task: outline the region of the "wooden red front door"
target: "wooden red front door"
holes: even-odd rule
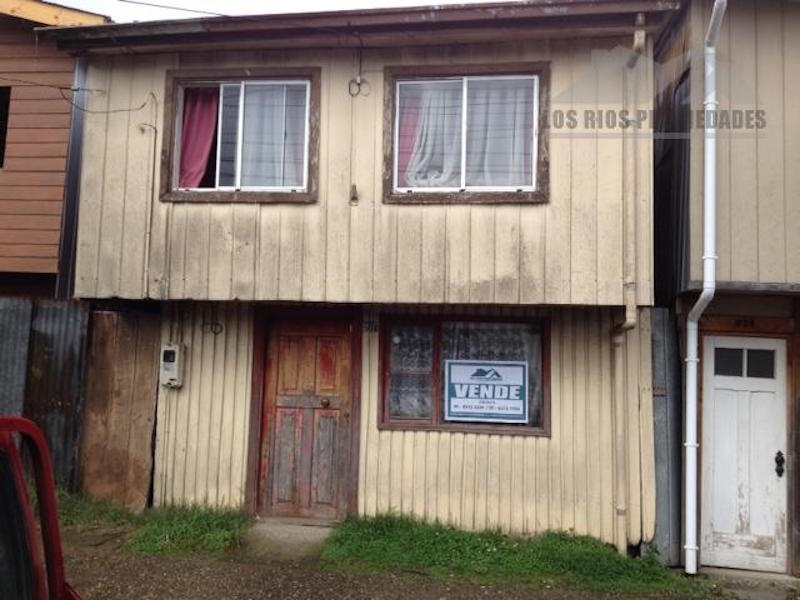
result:
[[[280,516],[334,519],[343,517],[347,511],[347,493],[350,451],[351,381],[351,325],[347,322],[284,321],[276,323],[271,330],[267,352],[265,430],[268,434],[267,476],[263,486],[263,504],[268,514]]]

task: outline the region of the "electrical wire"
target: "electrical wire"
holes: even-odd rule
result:
[[[90,88],[66,86],[61,86],[36,82],[29,80],[4,76],[0,76],[0,81],[10,82],[32,87],[38,87],[57,90],[63,99],[76,109],[89,114],[112,114],[130,112],[136,112],[145,108],[151,100],[156,101],[155,93],[150,92],[142,104],[134,107],[105,110],[99,110],[89,109],[76,103],[73,99],[69,97],[68,93],[82,92],[101,93],[105,93],[105,90]]]
[[[63,90],[60,90],[61,96],[65,100],[76,109],[89,114],[107,114],[130,113],[137,112],[145,108],[152,101],[157,104],[157,99],[153,91],[149,92],[147,98],[138,106],[127,108],[100,110],[90,109],[79,105],[66,95]]]
[[[118,2],[130,4],[146,6],[171,10],[187,12],[195,14],[202,14],[212,16],[225,17],[230,16],[225,14],[202,10],[189,9],[189,8],[168,5],[151,2],[147,2],[142,0],[117,0]]]
[[[35,87],[39,87],[67,91],[74,91],[102,92],[105,90],[66,86],[60,86],[52,84],[48,84],[24,79],[5,76],[0,76],[0,80]]]
[[[361,94],[362,88],[363,60],[363,55],[364,43],[362,38],[358,32],[354,31],[349,33],[354,36],[359,41],[359,47],[357,53],[358,68],[356,77],[352,79],[348,82],[348,91],[351,97],[355,97]]]

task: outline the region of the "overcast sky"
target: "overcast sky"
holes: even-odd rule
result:
[[[366,8],[380,8],[434,4],[461,4],[483,2],[488,0],[142,0],[143,3],[173,6],[198,11],[172,10],[143,5],[121,0],[50,0],[55,3],[105,15],[118,22],[204,17],[211,13],[229,15],[237,15],[342,10]]]

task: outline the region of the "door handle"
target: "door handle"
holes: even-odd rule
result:
[[[785,470],[784,467],[785,461],[785,457],[781,450],[778,450],[775,456],[775,472],[779,478],[783,476]]]
[[[327,398],[322,398],[320,402],[322,408],[328,408],[330,404],[330,400]]]

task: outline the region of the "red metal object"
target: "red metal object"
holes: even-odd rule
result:
[[[15,485],[24,514],[26,531],[34,582],[34,597],[43,600],[81,600],[79,596],[65,580],[52,462],[47,444],[39,428],[30,420],[14,417],[1,417],[0,422],[0,450],[9,457],[15,480]],[[39,508],[39,519],[41,526],[41,541],[46,565],[42,565],[37,529],[24,472],[23,465],[15,435],[19,435],[27,444],[34,477]]]

